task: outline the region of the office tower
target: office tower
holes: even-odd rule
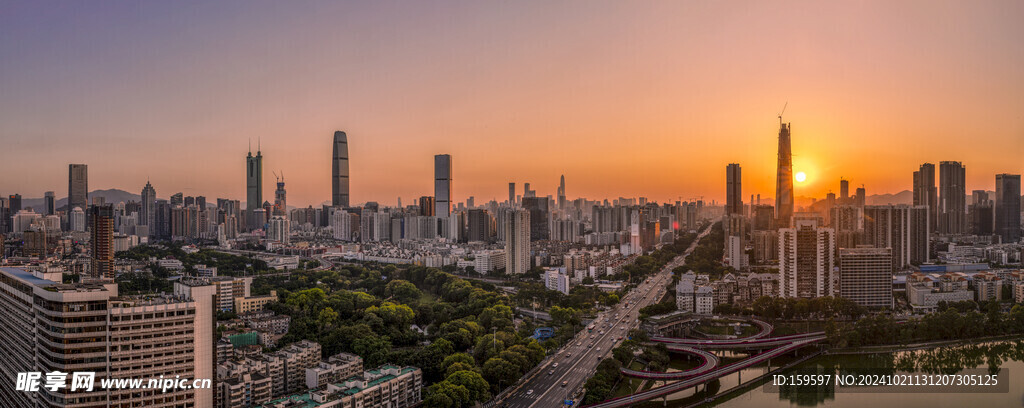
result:
[[[184,206],[185,202],[183,194],[179,192],[172,195],[171,194],[170,201],[170,205],[173,206]]]
[[[776,203],[775,207],[776,215],[776,225],[780,228],[787,228],[791,226],[791,217],[793,216],[794,204],[793,177],[792,168],[791,145],[791,125],[787,123],[782,123],[780,115],[780,127],[778,145],[778,155],[776,197]]]
[[[156,197],[155,189],[148,180],[141,193],[141,211],[138,222],[139,225],[145,225],[149,226],[149,235],[154,236],[156,231],[155,231]]]
[[[741,168],[739,164],[735,163],[727,164],[726,175],[726,214],[743,214],[741,175]]]
[[[892,250],[888,248],[846,248],[839,250],[839,263],[840,291],[841,297],[852,301],[861,306],[871,308],[891,308],[893,304],[892,278],[893,274]]]
[[[770,230],[774,229],[774,208],[770,205],[755,205],[753,209],[752,229],[756,231],[759,230]]]
[[[856,195],[854,198],[854,205],[858,208],[863,209],[866,204],[866,191],[863,186],[856,189]]]
[[[824,202],[824,206],[820,210],[824,220],[824,225],[828,227],[833,227],[832,222],[831,214],[833,209],[836,205],[837,201],[835,194],[829,191],[826,195]]]
[[[985,236],[989,236],[994,234],[994,210],[992,201],[985,200],[979,203],[971,205],[968,216],[970,220],[969,225],[970,233],[974,235]]]
[[[536,196],[536,192],[530,188],[530,183],[524,183],[524,189],[523,198],[530,197],[534,197]]]
[[[177,297],[156,295],[136,296],[119,296],[117,284],[111,283],[61,284],[61,273],[30,271],[18,268],[0,268],[0,279],[11,284],[17,291],[0,291],[0,302],[7,306],[4,319],[0,319],[0,342],[4,351],[0,366],[3,377],[11,379],[0,383],[0,405],[13,407],[112,406],[184,406],[209,407],[213,405],[212,387],[162,390],[116,389],[99,389],[99,379],[151,379],[164,378],[213,379],[214,318],[209,296]],[[95,372],[96,386],[91,391],[41,387],[35,392],[15,391],[15,379],[20,371],[49,373],[55,371],[69,373],[66,384],[71,385],[71,372]],[[70,323],[74,328],[62,327]]]
[[[332,184],[332,205],[336,207],[350,207],[349,184],[349,167],[347,137],[346,133],[342,131],[336,131],[334,134],[333,149]]]
[[[286,217],[278,215],[279,216],[274,216],[270,219],[269,224],[267,238],[269,240],[278,242],[286,245],[290,243],[290,222]]]
[[[285,181],[284,181],[283,173],[279,176],[275,175],[276,181],[275,199],[273,207],[273,215],[278,216],[286,216],[287,210],[286,198]]]
[[[565,208],[566,195],[565,188],[565,178],[563,174],[560,179],[560,183],[557,192],[557,201],[558,199],[557,205],[560,210]]]
[[[504,238],[506,258],[506,274],[525,274],[530,268],[530,255],[531,215],[529,211],[524,209],[514,209],[507,212],[503,221],[505,234]]]
[[[154,219],[154,225],[150,227],[153,237],[162,240],[168,240],[171,236],[171,212],[172,206],[168,200],[159,199],[155,201]]]
[[[822,228],[817,218],[795,218],[793,227],[779,229],[779,285],[780,297],[790,297],[809,298],[839,295],[839,278],[834,274],[835,241],[834,230],[830,228]]]
[[[451,212],[452,186],[452,167],[451,156],[447,154],[435,155],[435,187],[434,202],[435,208],[434,215],[440,218],[445,218],[449,216]]]
[[[922,205],[929,207],[929,230],[935,232],[937,227],[938,201],[938,195],[935,180],[935,168],[934,164],[928,163],[920,164],[919,170],[914,172],[913,181],[913,205],[917,206]]]
[[[530,212],[530,239],[534,241],[549,239],[549,210],[547,197],[522,197],[522,208]]]
[[[491,217],[487,210],[481,209],[470,209],[468,212],[468,232],[467,241],[471,242],[476,241],[487,242],[491,242],[492,229],[491,228]]]
[[[55,193],[52,191],[48,191],[44,193],[44,204],[43,215],[52,215],[56,214],[55,201]]]
[[[78,207],[86,210],[88,206],[88,176],[86,164],[69,164],[69,183],[67,205],[68,210]]]
[[[261,151],[258,146],[257,155],[253,156],[250,149],[246,158],[247,171],[246,175],[247,187],[247,196],[246,209],[250,216],[249,227],[255,229],[257,225],[262,225],[263,222],[255,219],[253,215],[255,211],[261,207],[263,203],[262,186],[262,156]],[[172,196],[172,206],[174,201]]]
[[[840,183],[840,198],[839,196],[840,203],[847,204],[849,199],[849,181],[845,179],[841,178]]]
[[[19,194],[13,194],[8,196],[8,206],[10,210],[10,214],[13,216],[23,209],[22,200],[22,196]]]
[[[940,177],[938,223],[938,232],[944,234],[960,234],[965,232],[966,210],[965,168],[960,162],[950,161],[942,161],[940,165]]]
[[[757,264],[765,264],[771,261],[777,260],[778,252],[778,232],[774,230],[755,230],[751,232],[751,240],[753,247],[753,262]]]
[[[423,196],[418,199],[419,209],[419,215],[424,216],[434,216],[435,212],[434,197],[430,196]]]
[[[930,245],[927,206],[888,205],[884,206],[866,206],[864,210],[864,244],[878,248],[891,248],[892,265],[894,270],[901,270],[913,264],[920,264],[929,261]]]
[[[971,204],[984,204],[988,203],[989,199],[988,192],[984,190],[972,190],[972,199]]]
[[[113,226],[113,208],[109,205],[102,206],[91,206],[88,215],[88,219],[90,234],[91,275],[95,277],[111,279],[115,276],[113,267],[114,259]]]
[[[994,204],[994,232],[1001,237],[1003,243],[1016,243],[1020,238],[1021,200],[1021,175],[1004,174],[996,174],[996,196]]]
[[[68,217],[69,230],[75,232],[86,232],[86,218],[85,211],[80,207],[74,207],[69,214]]]
[[[515,183],[510,181],[509,186],[509,206],[515,206],[516,204],[516,196],[515,189],[516,191]]]

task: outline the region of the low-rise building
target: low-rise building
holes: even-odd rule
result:
[[[948,273],[939,277],[915,273],[907,277],[907,299],[916,312],[930,312],[936,310],[938,303],[944,301],[948,303],[969,300],[974,300],[974,293],[967,288],[966,279],[962,274]]]
[[[279,300],[278,298],[276,290],[272,290],[269,295],[238,297],[234,297],[234,312],[240,314],[263,311],[266,304]]]
[[[257,372],[246,372],[233,377],[222,378],[218,381],[216,393],[218,403],[217,408],[249,407],[268,402],[272,398],[271,391],[271,378],[265,376]]]
[[[407,408],[418,406],[422,401],[422,389],[423,385],[422,372],[419,368],[384,365],[377,369],[364,372],[360,375],[354,376],[337,383],[331,383],[320,389],[271,401],[260,406],[264,408],[281,408],[304,407],[331,408],[357,408],[374,407]]]
[[[972,277],[977,301],[999,301],[1002,297],[1002,292],[1003,280],[996,274],[989,272],[979,272]]]
[[[361,357],[352,354],[344,353],[340,353],[320,362],[316,367],[306,368],[306,387],[312,389],[317,389],[331,383],[335,383],[359,374],[363,369],[363,362]]]

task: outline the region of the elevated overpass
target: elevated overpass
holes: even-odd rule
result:
[[[680,381],[628,395],[608,400],[595,404],[587,406],[587,408],[608,408],[627,407],[645,401],[669,395],[728,375],[746,368],[751,367],[805,346],[820,342],[827,338],[823,335],[800,338],[790,339],[789,343],[764,352],[721,368]]]
[[[719,365],[720,361],[718,357],[712,353],[688,346],[668,345],[667,347],[670,352],[684,353],[696,355],[702,359],[702,364],[694,369],[675,372],[657,372],[636,370],[632,370],[624,367],[619,370],[624,375],[636,378],[658,380],[676,380],[706,373],[712,370]]]

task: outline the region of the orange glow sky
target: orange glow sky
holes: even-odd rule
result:
[[[330,200],[330,142],[334,129],[346,130],[351,148],[352,201],[390,204],[432,194],[432,155],[453,154],[455,200],[505,198],[509,181],[528,182],[542,195],[552,194],[564,173],[569,197],[647,197],[660,201],[701,197],[723,200],[726,163],[742,164],[744,193],[773,197],[778,112],[788,100],[785,120],[792,123],[795,171],[806,171],[809,180],[796,186],[798,196],[822,196],[845,177],[872,194],[907,190],[919,163],[958,159],[967,166],[967,189],[994,189],[994,173],[1024,173],[1024,2],[867,1],[863,2],[546,2],[382,2],[339,4],[279,2],[63,4],[58,10],[31,3],[11,3],[0,15],[0,193],[39,197],[49,189],[66,196],[67,163],[89,163],[90,189],[119,188],[138,193],[149,177],[161,198],[175,193],[244,199],[244,158],[248,141],[261,139],[265,160],[264,200],[272,200],[273,170],[285,173],[290,204],[302,206]]]

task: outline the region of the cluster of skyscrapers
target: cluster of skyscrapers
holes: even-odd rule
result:
[[[775,207],[763,205],[751,195],[750,205],[744,207],[740,164],[733,163],[726,166],[726,203],[723,221],[725,236],[725,262],[739,270],[747,270],[750,265],[770,265],[778,262],[778,296],[810,298],[824,296],[840,296],[853,299],[867,306],[892,306],[892,273],[931,262],[934,257],[933,241],[945,236],[946,241],[971,234],[991,237],[997,242],[1016,243],[1020,240],[1021,212],[1020,175],[997,174],[994,200],[983,190],[974,191],[969,205],[965,179],[965,167],[958,161],[940,161],[938,176],[934,164],[924,163],[913,173],[912,204],[867,205],[864,187],[858,188],[854,196],[849,196],[849,180],[840,179],[840,197],[831,192],[797,212],[795,205],[791,151],[791,125],[780,121]]]

